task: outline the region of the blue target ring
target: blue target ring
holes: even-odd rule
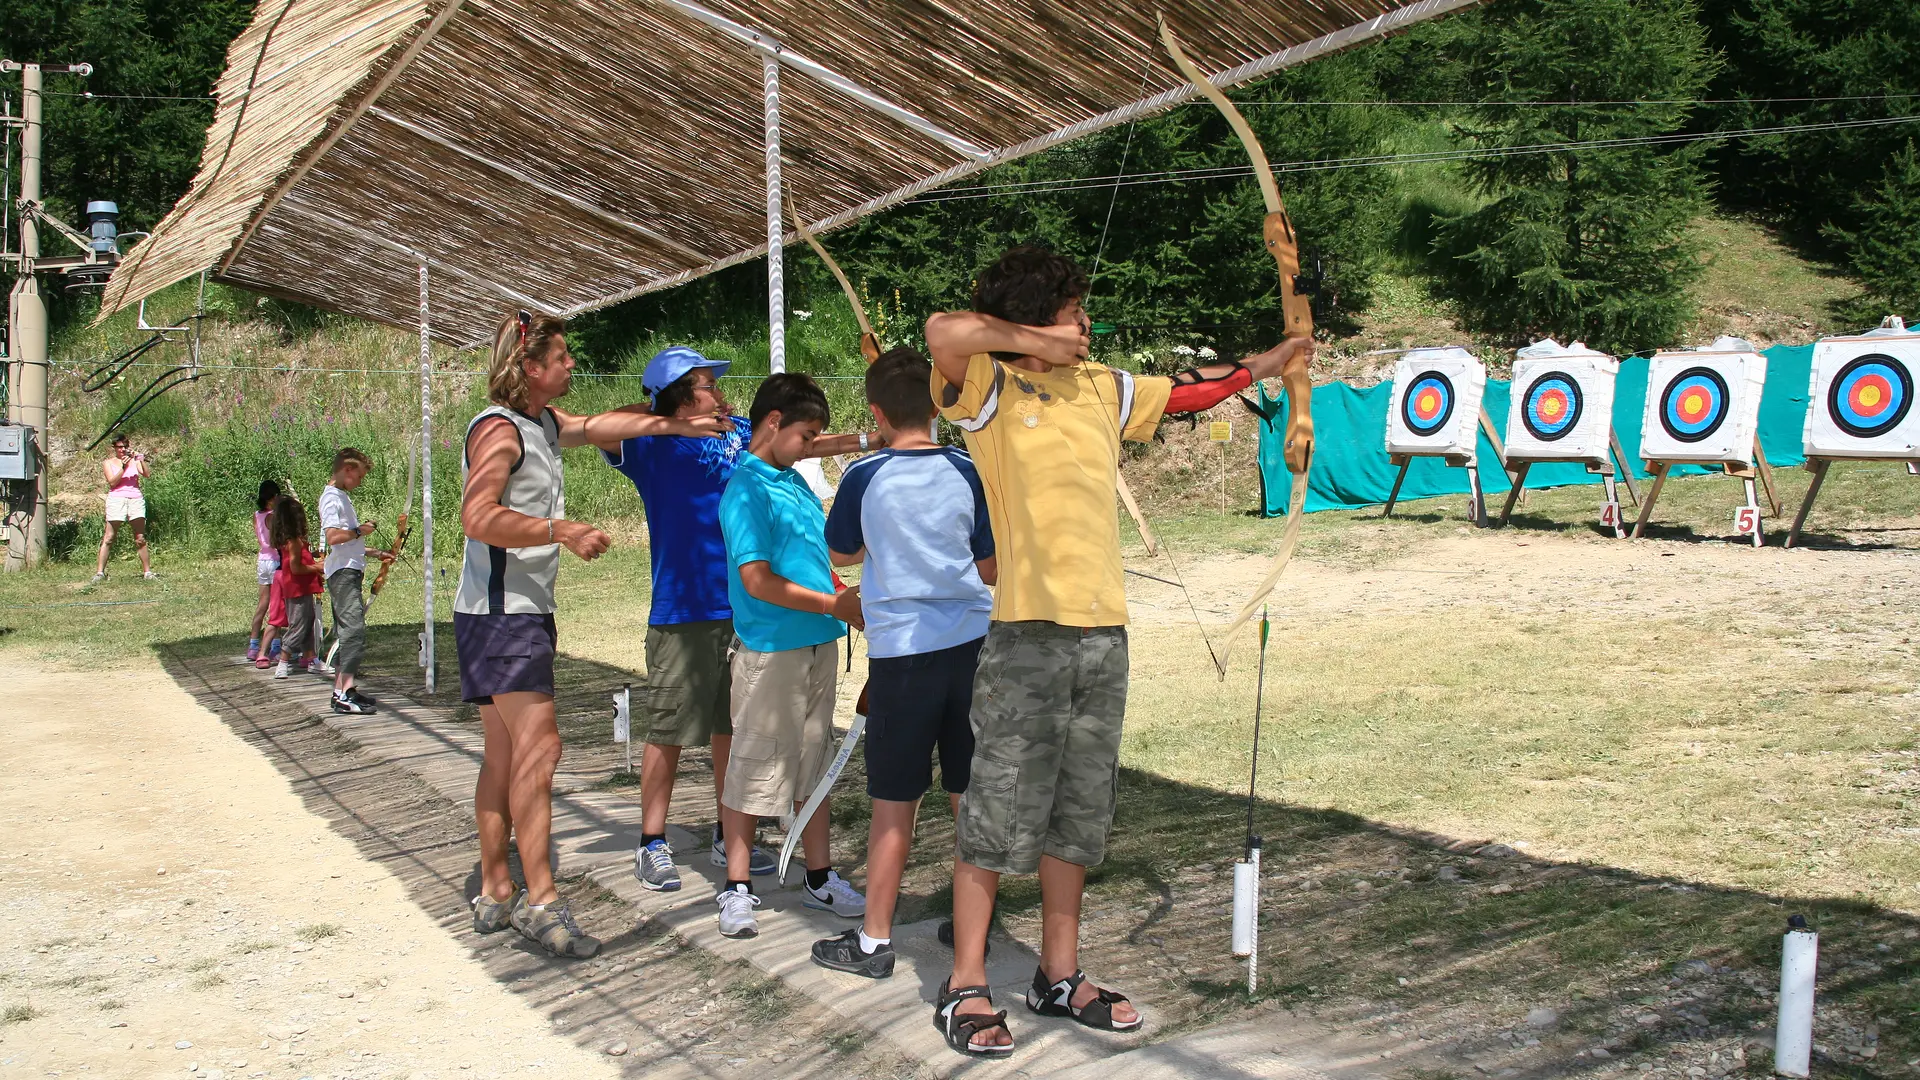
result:
[[[1525,428],[1533,437],[1542,441],[1556,441],[1566,436],[1577,424],[1584,407],[1582,390],[1577,380],[1565,372],[1551,371],[1536,378],[1528,387],[1523,397],[1522,418]]]
[[[1423,437],[1433,435],[1443,430],[1450,419],[1455,405],[1454,389],[1448,377],[1441,372],[1429,370],[1416,375],[1402,400],[1402,416],[1405,427],[1414,435]]]
[[[1868,354],[1855,359],[1844,366],[1830,385],[1827,404],[1830,416],[1841,430],[1856,438],[1872,438],[1886,433],[1899,425],[1909,412],[1914,394],[1912,376],[1903,362],[1887,354]]]
[[[1728,417],[1729,390],[1722,376],[1711,368],[1695,367],[1686,370],[1669,382],[1662,393],[1659,414],[1662,426],[1667,434],[1679,441],[1690,443],[1702,441],[1719,429]]]

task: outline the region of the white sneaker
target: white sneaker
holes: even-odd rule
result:
[[[845,917],[859,917],[864,915],[866,908],[865,897],[838,875],[837,871],[829,870],[828,880],[817,890],[803,883],[804,903],[806,907],[827,911]]]
[[[289,662],[285,660],[280,660],[274,668],[274,678],[279,679],[285,679],[290,677],[292,673],[292,668]]]
[[[758,895],[735,889],[728,889],[717,894],[716,901],[719,906],[718,924],[720,933],[727,938],[751,937],[757,935],[757,918],[753,910],[762,904]]]
[[[336,669],[327,664],[324,659],[316,657],[305,667],[308,673],[316,676],[332,678],[336,673]]]

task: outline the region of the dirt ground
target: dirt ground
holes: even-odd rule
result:
[[[482,972],[462,945],[408,898],[397,875],[360,857],[354,846],[304,807],[282,774],[155,668],[89,674],[38,669],[10,660],[9,782],[0,786],[0,825],[11,839],[4,855],[0,993],[11,1005],[0,1035],[0,1067],[8,1075],[311,1077],[550,1075],[587,1078],[619,1075],[610,1061],[556,1034],[546,1017]]]

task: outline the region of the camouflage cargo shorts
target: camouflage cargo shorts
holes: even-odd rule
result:
[[[1043,854],[1088,867],[1101,863],[1116,803],[1118,758],[1128,682],[1128,643],[1126,627],[1077,628],[1046,622],[994,622],[980,654],[971,717],[976,742],[969,785],[961,800],[957,832],[957,855],[964,862],[1000,873],[1035,873]]]

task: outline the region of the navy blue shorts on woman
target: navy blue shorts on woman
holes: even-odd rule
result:
[[[513,692],[554,693],[554,666],[557,647],[557,632],[553,614],[471,614],[455,612],[453,621],[463,700],[476,704],[491,704],[494,695]]]
[[[932,759],[937,748],[944,789],[953,795],[966,792],[974,749],[971,712],[975,671],[984,637],[940,651],[870,659],[867,688],[869,715],[864,745],[870,798],[908,803],[920,799],[932,785]]]

